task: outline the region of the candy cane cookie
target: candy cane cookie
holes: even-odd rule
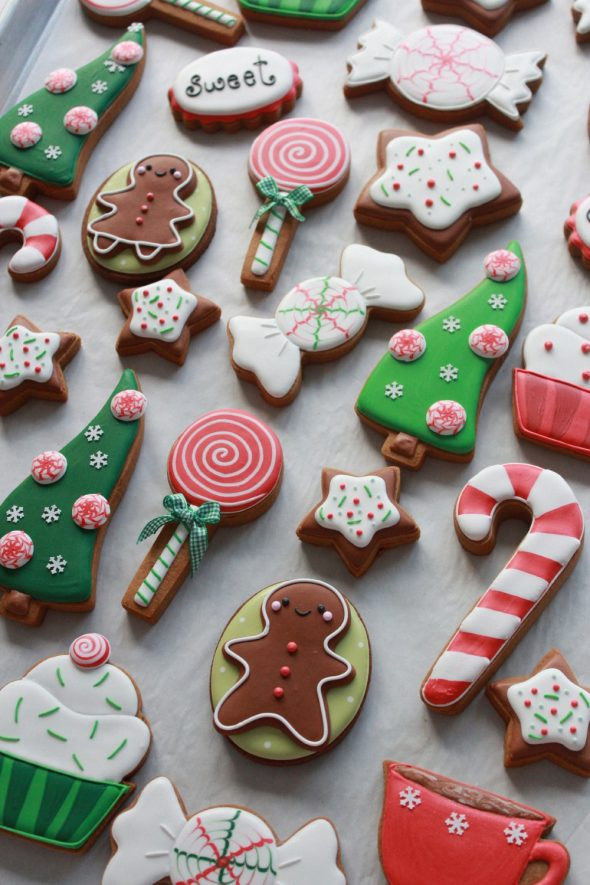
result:
[[[472,553],[489,554],[495,544],[498,525],[507,518],[532,516],[532,523],[528,533],[507,564],[463,621],[425,678],[421,690],[422,700],[433,710],[447,714],[460,712],[498,668],[522,636],[536,620],[574,567],[581,551],[584,528],[583,514],[572,489],[558,473],[532,465],[516,463],[491,466],[480,471],[462,490],[455,506],[455,526],[460,543]]]
[[[60,254],[61,240],[57,219],[36,203],[23,196],[9,195],[0,198],[0,247],[6,243],[16,241],[22,241],[20,249],[13,255],[8,264],[8,271],[15,280],[21,282],[30,282],[40,279],[49,273],[56,264]]]

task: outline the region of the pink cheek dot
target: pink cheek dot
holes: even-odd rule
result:
[[[545,351],[550,352],[553,348],[553,342],[548,340],[544,342],[544,347]]]
[[[146,171],[146,170],[145,166],[141,165],[137,167],[137,174],[142,175],[144,175]]]
[[[588,322],[588,314],[584,313],[580,313],[579,316],[579,321],[584,324]]]
[[[179,180],[182,176],[181,172],[179,171],[175,171],[173,174],[173,178],[177,180]]]
[[[271,605],[271,609],[276,612],[281,610],[281,605],[280,601],[276,600],[274,601],[273,601]]]
[[[328,623],[332,621],[333,620],[333,616],[332,612],[328,611],[325,611],[322,616],[324,621]]]
[[[531,699],[526,699],[524,702],[525,707],[530,708],[532,703],[530,700]]]

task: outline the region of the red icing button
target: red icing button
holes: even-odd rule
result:
[[[144,214],[147,213],[148,209],[148,208],[147,204],[142,204],[141,206],[141,210]]]
[[[538,689],[536,688],[532,688],[531,691],[532,694],[535,695],[538,693]]]
[[[544,349],[549,352],[550,351],[553,349],[553,342],[548,340],[549,341],[545,341],[544,345]]]
[[[427,182],[427,186],[431,189],[435,187],[436,184],[434,180],[433,179],[429,179]]]
[[[284,696],[284,689],[279,686],[278,686],[273,689],[273,694],[275,698],[280,699]]]
[[[541,729],[541,733],[544,737],[545,736],[548,734],[548,729],[544,728]]]
[[[580,313],[579,316],[579,321],[584,324],[588,322],[588,314],[584,313]]]
[[[581,349],[584,354],[586,354],[590,352],[590,343],[584,343],[583,345],[582,343]]]
[[[530,708],[532,703],[530,700],[531,699],[526,699],[524,702],[525,707]]]
[[[393,183],[393,189],[396,191],[400,190],[401,186],[401,184],[397,181]]]
[[[554,692],[558,692],[560,689],[560,688],[559,684],[553,684],[553,690]]]
[[[154,200],[154,195],[152,192],[148,192],[146,196],[147,196],[147,200],[150,202]]]
[[[432,199],[426,199],[425,201],[425,205],[428,207],[432,207],[433,206],[433,202]]]
[[[571,705],[573,708],[577,708],[578,706],[578,701],[574,699],[574,700],[571,701]]]
[[[298,650],[298,646],[296,642],[292,641],[290,641],[289,643],[288,641],[286,648],[288,653],[291,654],[295,654]]]
[[[585,371],[582,373],[582,377],[584,381],[586,381],[590,380],[590,371]]]
[[[141,216],[137,216],[135,220],[136,224],[140,226],[143,225],[143,219]]]
[[[280,675],[284,678],[288,678],[291,674],[291,670],[289,666],[282,666],[280,669]]]

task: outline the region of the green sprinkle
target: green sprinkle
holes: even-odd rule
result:
[[[75,763],[76,764],[80,771],[84,771],[84,768],[80,761],[75,753],[72,753],[72,758]]]
[[[158,295],[157,293],[153,298],[149,299],[148,303],[152,304],[155,302],[157,302],[160,297],[159,293]]]
[[[323,509],[323,507],[320,507],[319,512],[319,516],[321,520],[323,520],[325,519]]]
[[[88,739],[92,740],[94,738],[97,731],[98,730],[99,722],[100,721],[96,720],[91,731],[90,738]]]
[[[372,494],[369,487],[366,485],[363,486],[363,487],[365,491],[369,498],[372,498]]]
[[[40,360],[47,354],[47,350],[45,350],[36,355],[36,360]]]
[[[445,197],[441,195],[440,198],[441,201],[447,206],[451,206],[451,204]]]
[[[560,720],[560,724],[564,724],[566,722],[573,716],[573,711],[570,710],[567,715]]]
[[[392,512],[391,507],[383,517],[382,516],[381,522],[382,522],[386,521]]]
[[[469,153],[470,155],[471,151],[468,146],[464,143],[463,142],[459,142],[460,146],[468,153]]]
[[[450,170],[447,169],[447,174],[448,178],[452,181],[454,181],[454,178]]]
[[[580,696],[587,707],[590,707],[590,703],[587,698],[585,694],[582,692],[580,692]]]
[[[14,372],[12,373],[5,373],[3,377],[9,379],[21,376],[19,372]]]
[[[154,319],[157,319],[158,317],[157,313],[156,313],[152,311],[147,311],[148,315]]]
[[[52,715],[59,711],[60,707],[56,705],[56,707],[50,709],[42,713],[38,714],[38,718],[44,718],[48,716]]]
[[[420,171],[419,167],[417,167],[413,169],[407,174],[410,176]]]
[[[93,687],[98,687],[102,685],[109,677],[110,673],[107,670],[103,675],[97,682],[93,684]]]
[[[15,331],[17,327],[15,326],[12,327],[6,331],[5,335],[8,336],[14,331]]]
[[[30,338],[24,340],[23,343],[25,345],[36,342],[34,337],[30,337]]]
[[[406,153],[406,157],[410,156],[412,152],[416,149],[416,146],[414,144]]]
[[[62,676],[59,666],[56,670],[56,674],[59,684],[63,687],[65,687],[65,683]]]
[[[178,310],[182,305],[183,301],[183,297],[181,296],[179,296],[179,297],[176,304],[176,310]]]
[[[381,184],[381,189],[385,196],[389,196],[387,190],[383,184]]]
[[[47,729],[47,732],[50,736],[63,742],[67,742],[67,737],[63,736],[58,733],[51,730],[52,729]]]
[[[0,740],[8,742],[13,742],[15,743],[20,741],[20,738],[16,737],[1,736],[0,734]]]
[[[14,716],[14,720],[15,724],[18,724],[18,720],[20,708],[24,699],[21,695],[16,704]]]
[[[164,335],[174,330],[174,328],[173,326],[169,326],[160,331],[159,335]]]
[[[359,520],[347,520],[347,524],[350,525],[356,525],[361,524],[362,520],[358,519]]]
[[[114,709],[120,711],[122,710],[122,706],[117,703],[108,697],[106,699],[107,704],[113,708]]]
[[[529,739],[536,740],[542,740],[542,738],[540,736],[532,734],[529,733],[527,736]]]
[[[555,700],[559,700],[559,696],[555,694],[544,694],[544,698],[549,699]]]
[[[546,724],[548,720],[540,714],[539,713],[535,713],[534,716],[541,721]]]
[[[126,745],[128,741],[125,738],[114,751],[108,756],[107,757],[108,760],[112,760]]]
[[[337,506],[339,507],[343,506],[347,498],[347,497],[345,494],[338,503]]]

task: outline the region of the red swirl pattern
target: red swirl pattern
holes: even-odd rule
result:
[[[222,515],[242,512],[256,506],[271,494],[281,475],[283,459],[282,448],[277,436],[267,425],[248,413],[240,410],[224,409],[207,413],[187,428],[172,446],[168,461],[168,476],[171,487],[175,492],[183,494],[192,505],[199,505],[207,501],[216,501],[220,504]]]
[[[102,635],[98,633],[90,633],[82,635],[73,641],[70,646],[69,653],[70,657],[74,664],[84,669],[90,669],[97,668],[108,662],[111,650],[109,641]]]
[[[3,535],[0,539],[0,565],[6,568],[14,570],[20,568],[25,565],[31,560],[34,550],[33,542],[30,536],[25,532],[21,530],[14,530]]]
[[[33,459],[31,467],[31,475],[36,482],[43,485],[50,484],[58,481],[65,474],[67,467],[67,459],[61,452],[49,450],[42,452]]]
[[[110,516],[111,512],[110,506],[108,501],[103,495],[96,493],[82,495],[74,503],[72,507],[72,519],[77,525],[86,530],[93,530],[105,525]]]

